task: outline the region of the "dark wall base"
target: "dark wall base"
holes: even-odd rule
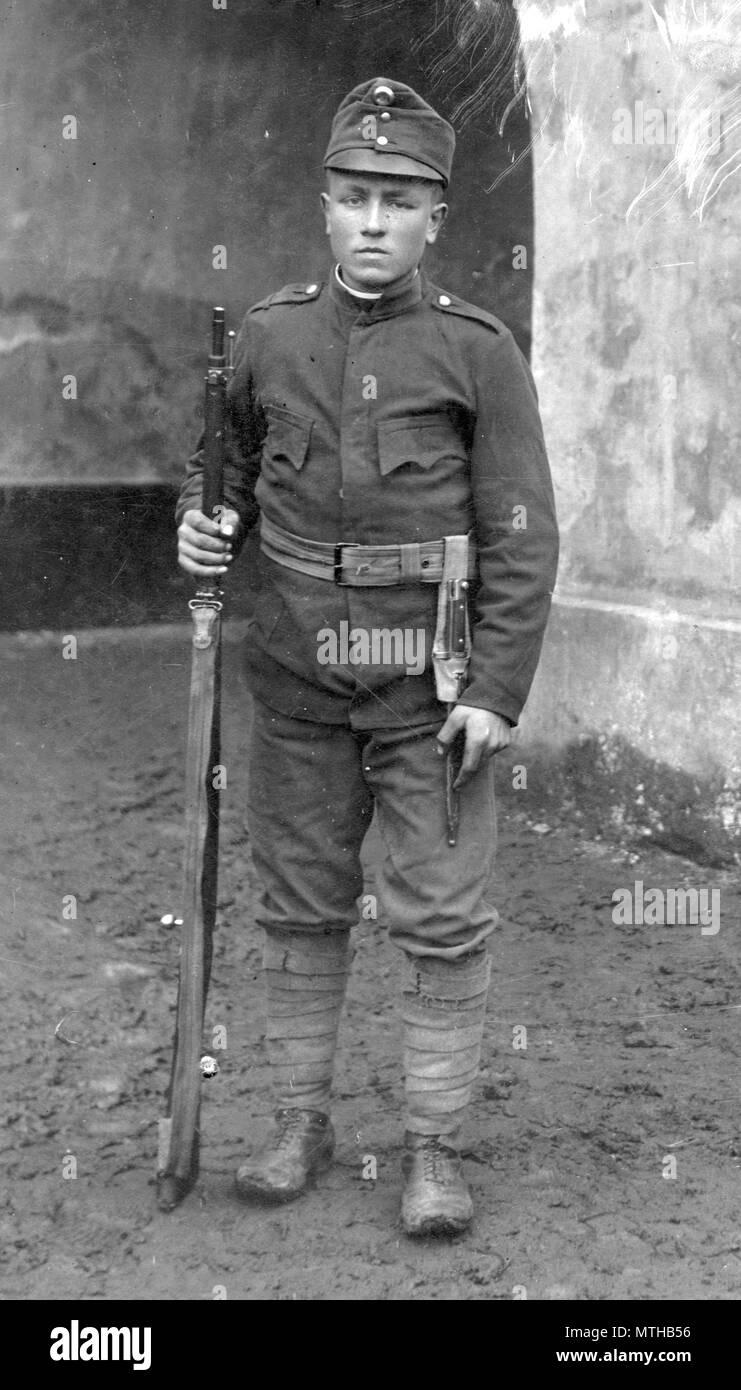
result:
[[[1,630],[51,629],[66,632],[90,626],[132,626],[142,623],[185,619],[193,585],[177,567],[174,516],[177,489],[166,485],[44,488],[7,487],[1,490],[3,523],[1,548],[2,598],[0,625]],[[238,617],[246,607],[237,582],[230,593],[229,612]]]
[[[728,815],[737,797],[727,788],[722,768],[709,769],[705,778],[699,778],[647,756],[621,736],[587,736],[557,750],[541,745],[516,744],[496,759],[497,791],[510,811],[522,809],[530,820],[542,820],[554,826],[565,821],[592,837],[597,835],[638,852],[652,844],[706,866],[722,868],[741,863],[741,827],[736,814]],[[513,766],[527,766],[527,789],[517,789]]]

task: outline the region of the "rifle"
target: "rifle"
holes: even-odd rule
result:
[[[222,593],[218,581],[201,583],[189,604],[193,625],[185,791],[186,805],[181,948],[173,1054],[165,1117],[160,1118],[157,1169],[157,1204],[162,1211],[170,1211],[181,1202],[196,1181],[199,1172],[202,1033],[212,957],[212,942],[216,911],[219,814],[219,791],[214,785],[214,769],[220,759],[220,702]],[[234,332],[228,334],[228,357],[224,356],[225,309],[216,306],[213,311],[211,350],[205,384],[202,499],[201,511],[217,520],[222,506],[227,384],[233,370]]]

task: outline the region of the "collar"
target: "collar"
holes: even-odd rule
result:
[[[359,301],[375,301],[381,298],[383,292],[373,293],[360,292],[352,289],[345,283],[341,276],[339,263],[337,263],[334,270],[334,274],[338,284],[353,298]]]
[[[418,303],[422,299],[424,285],[423,276],[418,267],[410,282],[399,290],[392,287],[389,293],[384,291],[376,298],[350,291],[339,277],[339,268],[337,265],[329,278],[329,296],[340,308],[356,317],[361,316],[375,320],[380,318],[391,317]]]

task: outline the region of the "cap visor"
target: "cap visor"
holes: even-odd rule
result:
[[[377,174],[414,176],[438,181],[442,184],[444,180],[438,171],[423,163],[408,156],[394,153],[383,153],[367,148],[353,148],[332,153],[325,161],[325,167],[332,169],[346,169],[353,172],[365,172]]]

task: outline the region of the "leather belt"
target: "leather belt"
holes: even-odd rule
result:
[[[261,550],[270,558],[287,568],[344,586],[357,587],[377,587],[419,583],[442,583],[445,545],[444,540],[392,545],[362,545],[354,543],[326,543],[295,536],[261,514]],[[476,557],[473,535],[469,532],[469,579],[475,577]]]

